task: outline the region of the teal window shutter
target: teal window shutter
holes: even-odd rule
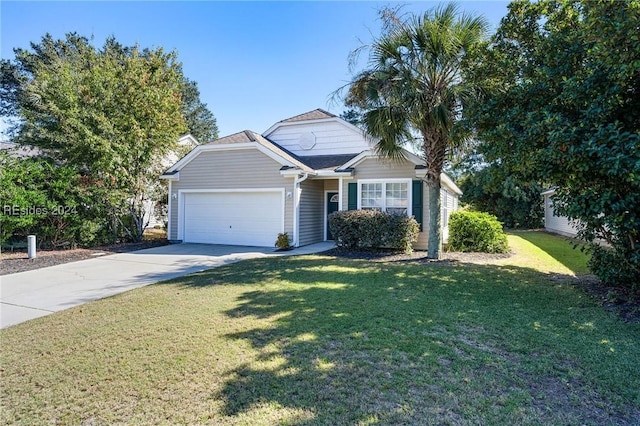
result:
[[[348,183],[348,210],[356,210],[358,204],[357,199],[358,195],[357,187],[357,183]]]
[[[413,180],[412,183],[412,213],[414,217],[418,223],[421,231],[423,230],[423,182],[420,180]]]

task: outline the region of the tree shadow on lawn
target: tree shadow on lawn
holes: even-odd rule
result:
[[[260,354],[254,361],[230,370],[223,390],[214,397],[224,400],[224,415],[236,416],[264,404],[306,411],[313,424],[383,423],[388,424],[465,424],[562,423],[633,424],[640,416],[640,375],[634,365],[640,355],[638,326],[625,327],[576,290],[532,269],[464,264],[428,265],[384,264],[315,256],[280,259],[259,259],[186,277],[181,283],[193,286],[224,284],[259,284],[265,288],[243,292],[238,307],[225,313],[232,318],[253,317],[263,319],[265,326],[225,336],[250,343]]]

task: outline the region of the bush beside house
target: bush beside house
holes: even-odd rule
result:
[[[364,250],[389,249],[400,250],[407,253],[412,252],[412,244],[417,241],[419,230],[419,225],[413,217],[382,212],[374,210],[351,210],[333,212],[329,217],[329,226],[337,246],[342,248]]]
[[[509,248],[506,235],[503,230],[502,225],[495,216],[483,212],[463,211],[453,212],[449,219],[449,247],[451,251],[470,252],[503,253],[508,252]]]

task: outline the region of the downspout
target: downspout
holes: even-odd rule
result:
[[[305,172],[301,175],[296,175],[294,182],[294,211],[293,222],[294,236],[294,246],[297,247],[299,246],[299,222],[300,210],[299,210],[301,187],[300,189],[300,184],[308,178],[309,174]]]
[[[341,176],[339,177],[338,192],[338,198],[339,196],[338,205],[338,210],[341,211],[343,210],[343,177]]]
[[[170,241],[172,240],[172,236],[171,231],[173,230],[171,226],[171,220],[174,215],[172,211],[172,180],[168,180],[168,194],[167,217],[167,240]]]

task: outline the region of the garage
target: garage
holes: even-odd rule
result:
[[[282,190],[274,191],[236,190],[232,192],[202,192],[184,193],[182,198],[183,210],[183,241],[193,243],[221,244],[234,245],[272,247],[279,233],[284,232],[284,194]]]

